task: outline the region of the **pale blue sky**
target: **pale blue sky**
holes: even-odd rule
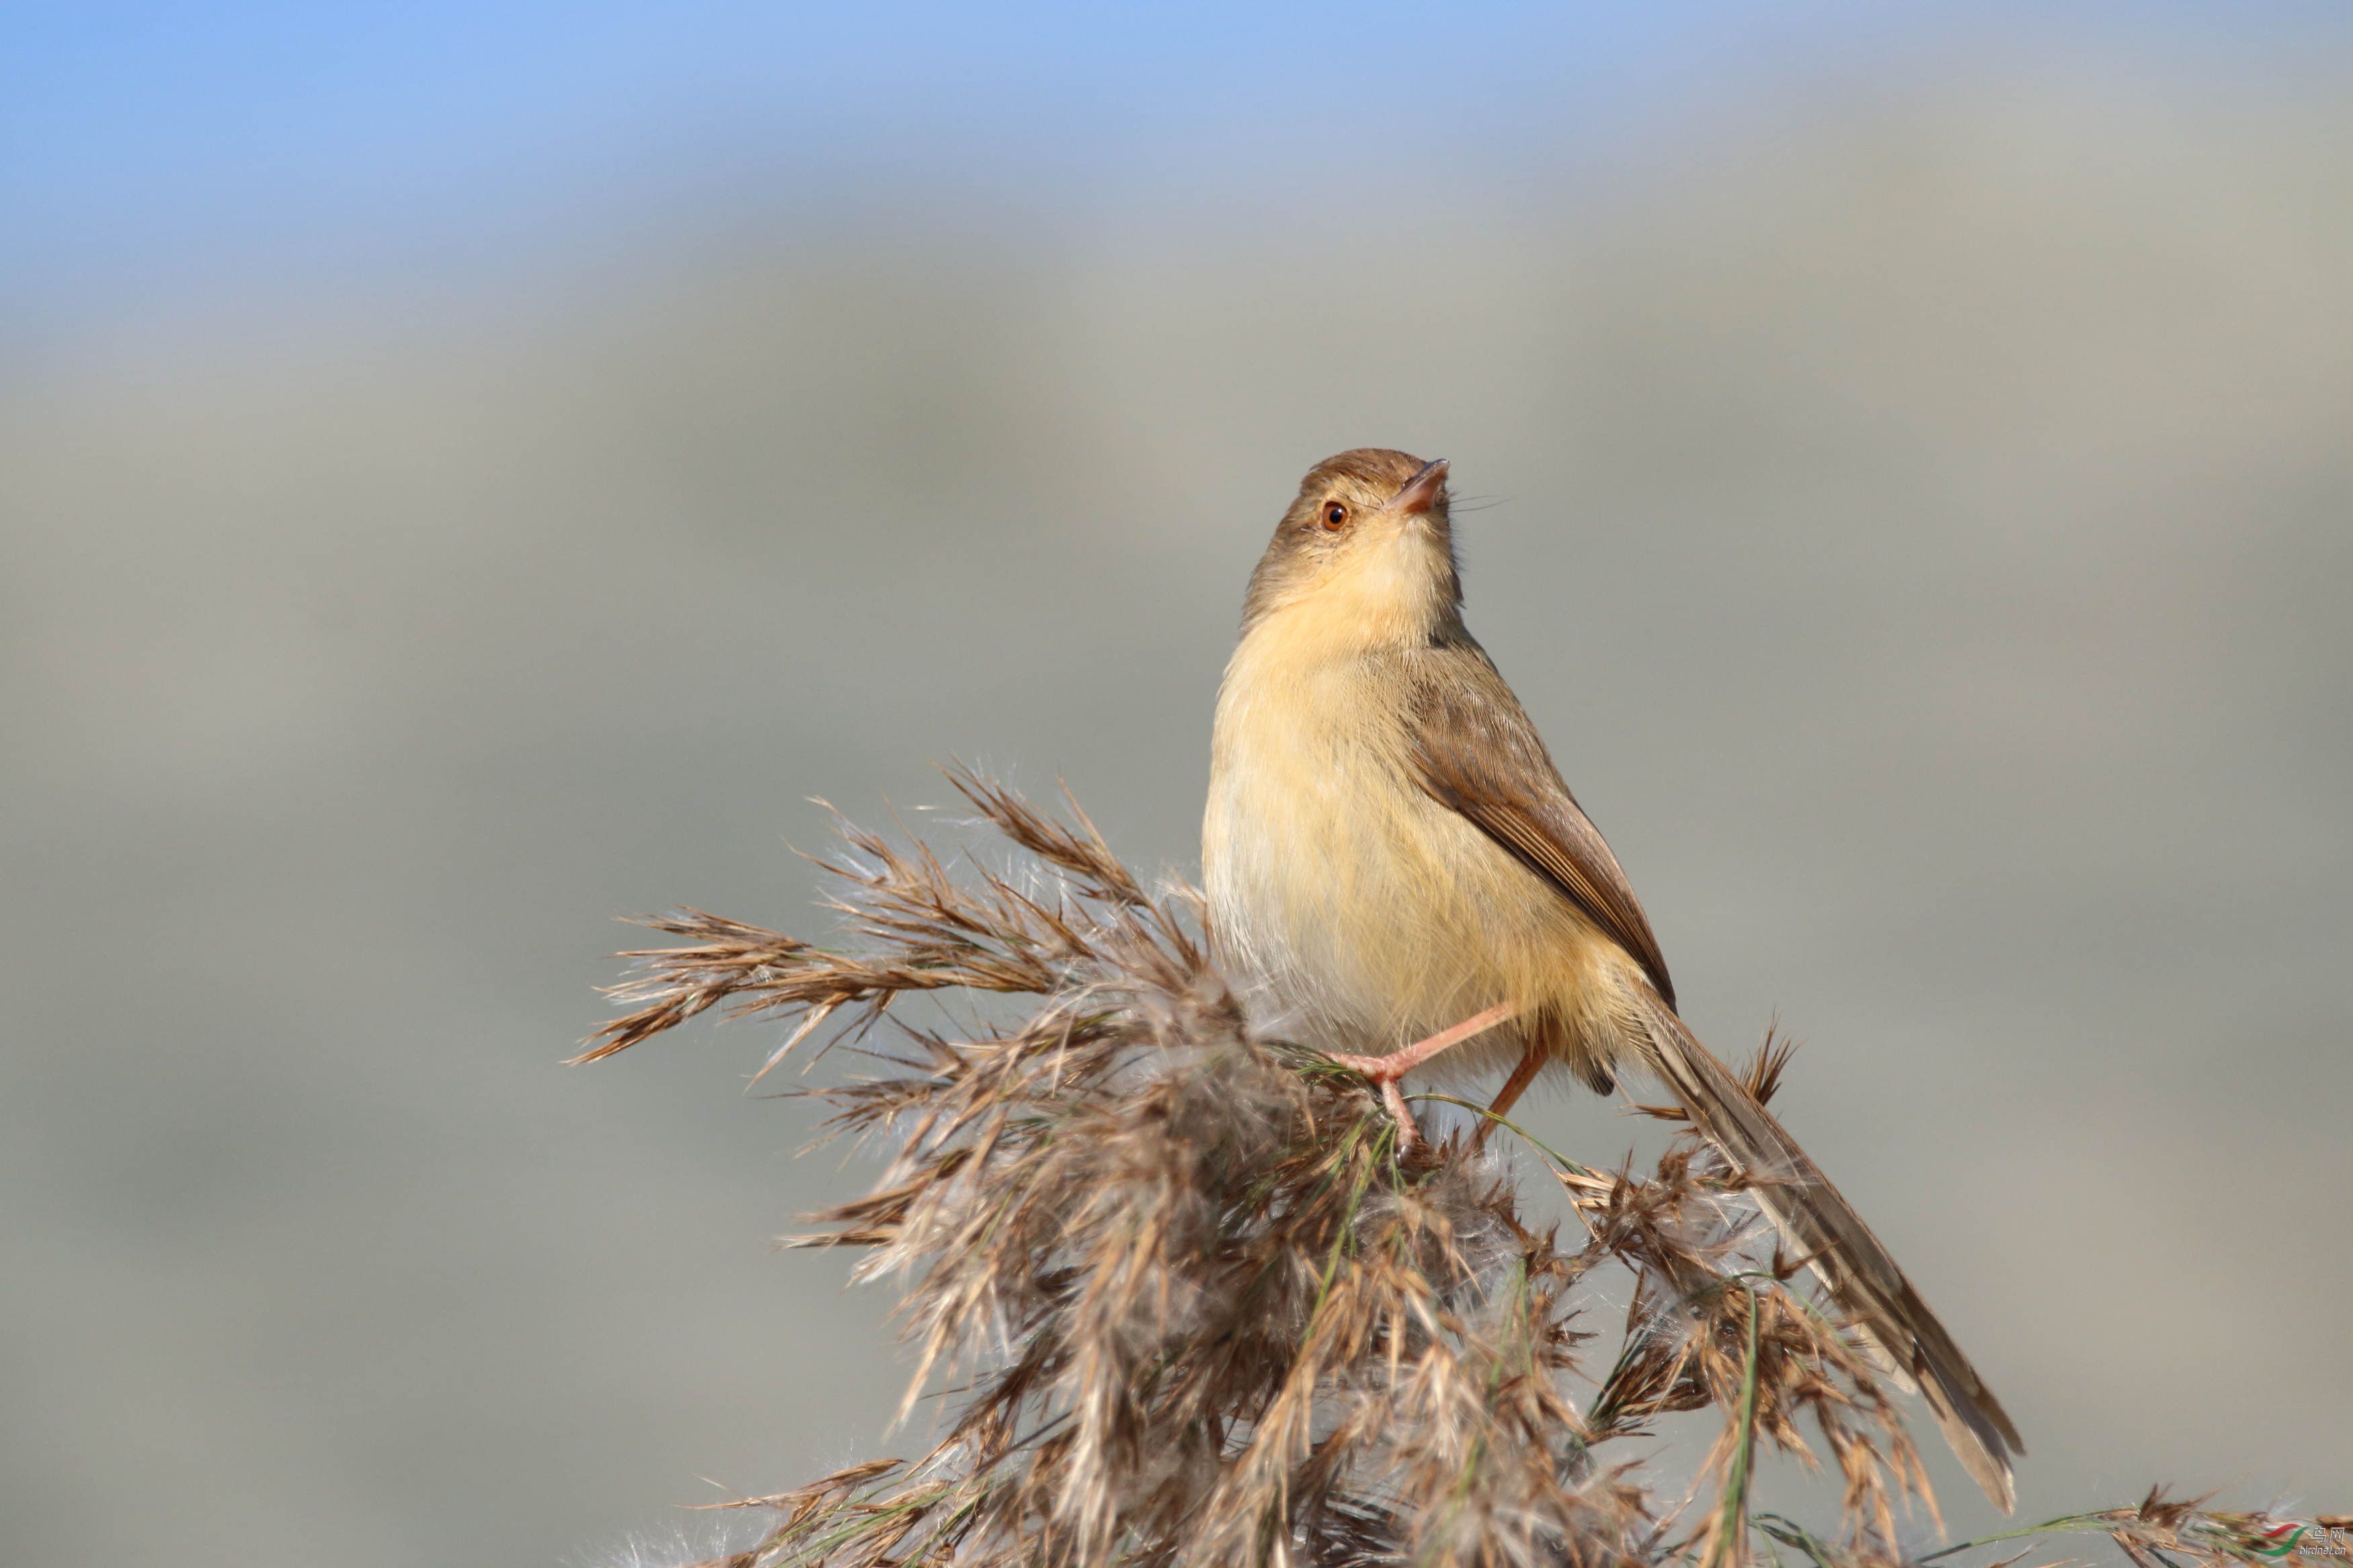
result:
[[[2342,3],[1984,5],[1793,4],[1340,5],[551,4],[539,0],[419,5],[13,5],[0,17],[0,315],[56,317],[161,309],[220,289],[304,286],[415,267],[479,268],[635,211],[788,206],[797,191],[871,188],[1018,190],[1031,196],[1170,187],[1198,196],[1229,185],[1268,190],[1317,168],[1398,168],[1413,179],[1461,180],[1609,161],[1661,122],[1775,78],[1896,79],[1923,55],[2133,50],[2292,71],[2308,66],[2313,37],[2348,38]]]

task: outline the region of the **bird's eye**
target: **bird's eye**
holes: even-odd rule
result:
[[[1333,501],[1326,504],[1322,512],[1322,523],[1326,531],[1337,531],[1345,526],[1349,519],[1349,510],[1345,504],[1338,501]]]

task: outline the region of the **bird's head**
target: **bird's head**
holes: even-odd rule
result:
[[[1327,458],[1308,472],[1253,574],[1244,609],[1244,635],[1266,621],[1296,614],[1324,624],[1328,633],[1368,644],[1426,642],[1459,622],[1460,582],[1451,531],[1446,459],[1426,462],[1398,450],[1358,447]]]

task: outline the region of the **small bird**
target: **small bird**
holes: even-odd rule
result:
[[[1203,848],[1210,933],[1218,952],[1286,1034],[1373,1080],[1410,1145],[1416,1135],[1398,1080],[1445,1051],[1456,1071],[1514,1064],[1492,1111],[1500,1117],[1545,1068],[1558,1062],[1599,1093],[1630,1067],[1660,1079],[1701,1134],[1752,1182],[1758,1205],[1817,1273],[1889,1373],[1922,1391],[1956,1455],[1999,1507],[2014,1507],[2010,1456],[2024,1447],[2001,1405],[1867,1225],[1764,1105],[1682,1022],[1660,945],[1617,859],[1571,795],[1512,689],[1464,625],[1444,460],[1425,463],[1395,449],[1356,448],[1310,469],[1249,583],[1240,634],[1219,692]]]

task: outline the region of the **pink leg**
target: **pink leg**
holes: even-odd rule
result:
[[[1332,1055],[1331,1059],[1365,1076],[1380,1087],[1383,1101],[1400,1127],[1400,1152],[1409,1151],[1419,1142],[1419,1134],[1397,1084],[1403,1076],[1449,1048],[1512,1018],[1519,1009],[1508,1002],[1485,1010],[1445,1030],[1386,1056]]]
[[[1531,1041],[1523,1058],[1491,1105],[1489,1117],[1482,1120],[1472,1144],[1474,1152],[1482,1150],[1499,1118],[1505,1114],[1532,1083],[1541,1068],[1550,1058],[1549,1042],[1540,1035]]]

